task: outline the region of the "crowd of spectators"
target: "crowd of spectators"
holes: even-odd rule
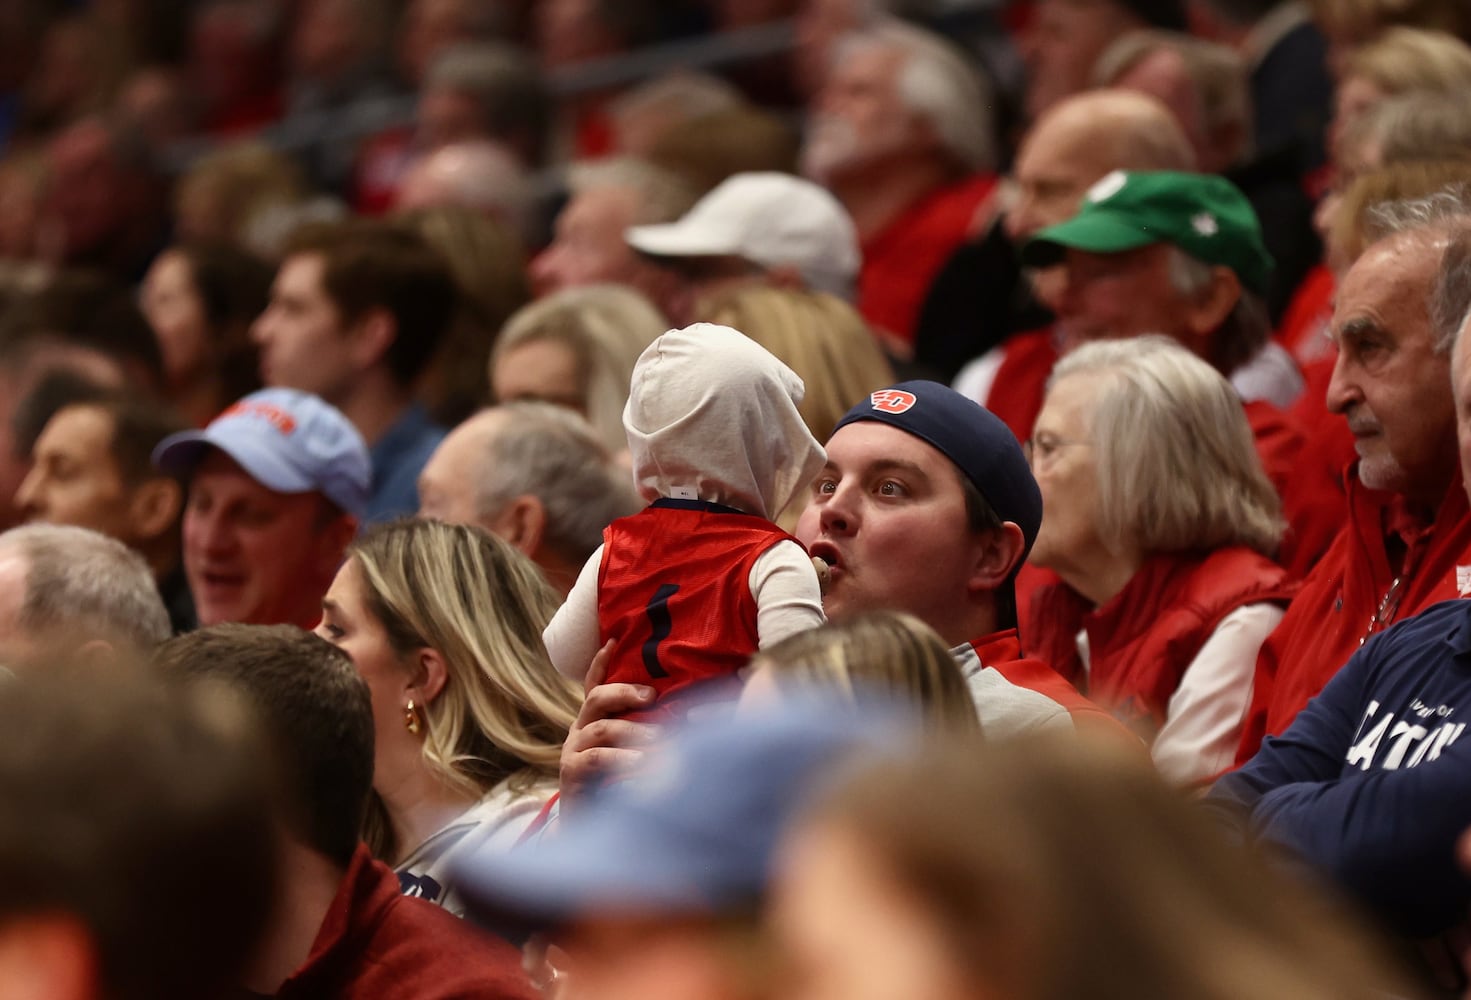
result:
[[[763,1000],[1471,997],[1471,744],[1471,602],[1471,6],[1457,0],[18,0],[0,9],[0,726],[0,996],[77,1000],[214,997]]]

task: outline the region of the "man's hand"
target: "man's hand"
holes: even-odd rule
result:
[[[562,748],[560,767],[560,809],[565,813],[576,799],[594,785],[631,768],[642,756],[641,748],[653,741],[656,727],[652,724],[628,721],[617,716],[649,707],[655,701],[655,690],[649,686],[621,683],[603,683],[613,644],[610,640],[595,656],[585,679],[585,700]]]

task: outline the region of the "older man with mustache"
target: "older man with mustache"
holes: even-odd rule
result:
[[[1457,432],[1450,377],[1450,352],[1471,297],[1471,204],[1446,192],[1423,201],[1389,205],[1381,214],[1385,236],[1358,259],[1341,284],[1331,330],[1339,351],[1328,392],[1328,407],[1347,421],[1358,457],[1347,473],[1348,516],[1325,556],[1305,578],[1303,589],[1261,651],[1238,764],[1249,760],[1266,734],[1281,734],[1364,641],[1394,622],[1415,615],[1436,602],[1471,594],[1471,514],[1458,465]]]

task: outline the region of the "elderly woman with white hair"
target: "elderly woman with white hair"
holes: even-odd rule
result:
[[[1056,572],[1062,582],[1042,587],[1032,597],[1028,647],[1146,739],[1161,774],[1180,787],[1203,783],[1231,763],[1249,699],[1259,647],[1281,618],[1293,591],[1286,573],[1271,560],[1283,531],[1278,498],[1261,465],[1238,394],[1210,365],[1164,337],[1084,344],[1057,364],[1027,452],[1044,499],[1044,519],[1029,562]]]

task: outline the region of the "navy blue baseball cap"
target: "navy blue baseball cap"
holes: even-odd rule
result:
[[[870,420],[885,423],[920,438],[944,454],[977,489],[1000,518],[1017,524],[1024,536],[1023,562],[1036,537],[1042,520],[1042,496],[1022,449],[1008,425],[982,406],[943,384],[914,379],[877,391],[850,409],[834,428],[834,432],[851,423]]]
[[[472,913],[496,928],[512,932],[558,925],[590,912],[662,915],[693,915],[738,912],[758,905],[768,884],[775,847],[787,824],[831,775],[867,752],[875,756],[902,750],[919,731],[918,715],[890,703],[860,699],[858,706],[813,689],[763,708],[760,716],[728,715],[683,723],[650,753],[649,766],[625,781],[606,786],[559,819],[559,827],[512,850],[482,849],[459,861],[451,875]]]

